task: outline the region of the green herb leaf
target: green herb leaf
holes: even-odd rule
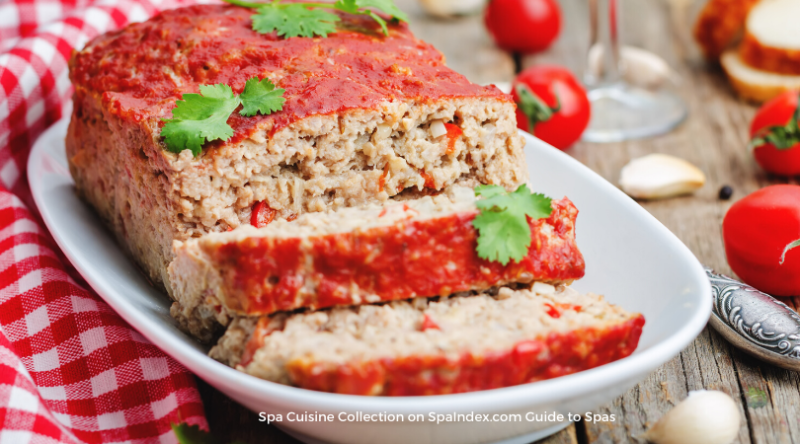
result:
[[[551,107],[544,102],[541,98],[531,91],[527,85],[521,83],[514,86],[519,100],[517,104],[518,107],[528,119],[529,127],[529,132],[533,135],[536,124],[541,122],[545,122],[551,119],[553,115],[561,109],[560,100],[556,94],[556,107]]]
[[[214,140],[226,140],[233,136],[233,130],[226,122],[238,105],[243,103],[242,116],[253,116],[258,113],[265,115],[281,110],[285,100],[282,96],[286,90],[277,88],[267,79],[259,81],[256,76],[246,81],[244,92],[239,96],[235,96],[230,86],[222,84],[210,85],[200,85],[200,94],[183,94],[182,99],[176,102],[172,119],[163,119],[166,123],[160,133],[169,151],[179,153],[186,149],[191,150],[194,156],[198,156],[206,142]]]
[[[341,21],[338,16],[320,9],[312,9],[301,3],[287,4],[273,3],[257,8],[258,13],[252,16],[254,30],[260,33],[270,33],[277,30],[278,35],[285,38],[296,37],[314,37],[315,35],[325,37],[336,30],[336,22]]]
[[[791,250],[795,248],[800,247],[800,239],[798,239],[792,242],[791,242],[787,245],[782,253],[781,258],[779,264],[782,265],[784,264],[786,254]]]
[[[348,13],[355,14],[368,15],[380,25],[384,34],[388,36],[388,28],[385,20],[369,8],[374,8],[398,20],[407,22],[409,17],[395,5],[392,0],[338,0],[333,6],[337,9]]]
[[[395,20],[408,22],[408,16],[394,4],[393,0],[338,0],[334,3],[305,2],[283,3],[279,0],[274,0],[270,3],[256,3],[245,0],[224,0],[225,2],[243,7],[257,9],[257,13],[252,16],[252,30],[261,33],[270,33],[277,30],[279,36],[286,37],[309,37],[320,36],[325,37],[336,30],[336,23],[341,19],[336,15],[322,9],[332,9],[356,15],[368,15],[380,25],[384,34],[388,35],[387,21],[373,10],[377,10],[391,16]]]
[[[506,190],[502,187],[497,185],[478,185],[474,190],[475,195],[478,196],[483,197],[484,201],[480,201],[485,202],[485,200],[498,195],[504,195],[508,194]]]
[[[798,101],[798,105],[788,123],[783,126],[774,126],[765,128],[758,132],[750,142],[750,147],[754,149],[766,144],[770,144],[779,150],[786,150],[791,148],[800,143],[800,125],[797,123],[800,122],[800,101]]]
[[[160,134],[165,140],[168,150],[176,154],[188,148],[196,156],[201,153],[203,144],[208,141],[219,139],[226,140],[233,135],[233,129],[227,124],[227,120],[230,115],[240,103],[239,97],[235,97],[230,87],[222,84],[215,85],[200,85],[200,94],[183,94],[182,100],[177,101],[172,119],[164,119],[166,123],[162,129]]]
[[[239,114],[246,116],[253,116],[260,112],[264,116],[280,110],[285,102],[283,96],[285,89],[275,89],[275,85],[267,78],[260,81],[255,77],[250,79],[246,82],[244,90],[240,96],[243,107]]]
[[[393,0],[355,0],[355,1],[359,8],[374,8],[396,19],[404,22],[408,22],[408,16],[394,4]]]
[[[473,221],[473,225],[478,231],[477,252],[479,257],[506,265],[510,260],[519,261],[525,256],[531,243],[531,233],[527,218],[538,219],[550,216],[552,212],[551,199],[542,194],[532,193],[524,183],[514,193],[509,193],[500,186],[493,185],[476,187],[475,193],[482,198],[475,202],[480,211]]]

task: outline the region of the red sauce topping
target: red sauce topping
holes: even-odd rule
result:
[[[480,259],[476,253],[477,233],[472,224],[475,214],[469,211],[435,219],[402,221],[391,226],[309,238],[301,244],[301,238],[277,238],[253,237],[240,241],[223,244],[208,252],[223,272],[225,294],[219,295],[232,310],[255,315],[306,307],[319,308],[337,305],[348,305],[358,302],[351,290],[355,285],[364,293],[377,295],[384,301],[420,296],[448,295],[455,292],[486,288],[507,282],[517,281],[524,276],[528,279],[560,282],[578,279],[584,275],[585,263],[574,239],[574,226],[577,210],[569,200],[553,201],[553,211],[550,217],[529,222],[533,236],[528,254],[522,260],[505,265]],[[543,230],[543,225],[550,225],[553,229]]]
[[[286,89],[284,110],[268,116],[242,117],[235,111],[228,120],[235,133],[231,143],[248,137],[257,126],[277,130],[305,116],[376,107],[384,101],[429,100],[460,97],[492,97],[511,100],[496,88],[476,85],[445,66],[443,56],[429,44],[415,38],[405,24],[390,25],[389,36],[384,36],[373,19],[345,14],[341,14],[340,31],[323,38],[280,38],[275,34],[258,34],[251,29],[253,10],[230,5],[197,5],[164,12],[143,23],[132,24],[119,31],[102,35],[93,40],[70,61],[71,79],[80,92],[82,88],[102,97],[113,114],[134,122],[167,118],[183,93],[198,93],[200,84],[227,84],[237,93],[241,93],[247,79],[267,77],[279,87]]]
[[[400,358],[364,361],[338,365],[298,361],[288,363],[289,374],[294,384],[307,389],[329,392],[360,395],[412,396],[457,393],[505,387],[554,378],[597,367],[628,356],[636,349],[645,321],[642,315],[638,314],[627,321],[604,328],[585,328],[563,333],[552,333],[544,337],[519,342],[509,350],[476,354],[466,352],[454,359],[443,355],[429,356],[414,355]]]

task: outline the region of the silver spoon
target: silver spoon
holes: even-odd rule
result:
[[[711,284],[713,297],[713,309],[710,323],[723,337],[735,346],[756,357],[777,366],[792,370],[800,370],[800,314],[771,296],[745,284],[723,275],[715,273],[711,268],[705,268]]]

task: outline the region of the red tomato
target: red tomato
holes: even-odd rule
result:
[[[512,95],[517,105],[517,122],[520,129],[527,131],[546,142],[562,150],[567,148],[577,141],[589,123],[591,108],[586,92],[572,74],[563,67],[548,65],[530,67],[518,75],[512,85]],[[531,95],[524,92],[527,88]]]
[[[485,11],[485,24],[498,46],[508,51],[527,53],[542,51],[551,45],[558,35],[561,25],[561,11],[555,0],[491,0]]]
[[[798,91],[789,91],[778,96],[765,104],[760,108],[751,124],[750,133],[752,139],[759,139],[766,143],[755,147],[753,153],[756,160],[766,171],[776,174],[787,176],[800,175],[800,129],[795,115],[798,111]],[[774,143],[769,142],[772,137]]]
[[[775,185],[764,188],[745,197],[731,207],[725,216],[723,223],[723,236],[728,262],[732,269],[743,281],[764,292],[776,296],[800,296],[800,185]]]

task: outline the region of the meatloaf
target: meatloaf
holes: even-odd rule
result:
[[[210,353],[212,357],[259,378],[308,389],[346,394],[399,396],[445,394],[505,387],[557,377],[596,367],[629,356],[636,348],[644,323],[643,315],[624,311],[594,294],[580,294],[568,287],[537,283],[530,289],[516,291],[504,287],[495,293],[441,298],[437,301],[421,298],[378,305],[366,305],[296,314],[280,314],[259,319],[237,318]]]
[[[74,107],[66,141],[70,169],[80,196],[91,205],[153,281],[169,289],[167,272],[174,240],[183,241],[211,232],[223,232],[248,223],[254,203],[263,202],[283,219],[306,213],[384,201],[408,191],[436,191],[453,184],[499,184],[511,190],[527,179],[522,137],[517,133],[513,100],[493,86],[478,86],[445,66],[444,56],[430,45],[415,38],[404,23],[393,23],[385,37],[372,18],[342,13],[338,31],[323,38],[281,38],[274,34],[259,34],[251,29],[251,10],[232,5],[197,5],[166,11],[153,18],[95,38],[69,62]],[[268,80],[285,90],[283,110],[264,116],[243,117],[235,110],[227,121],[234,133],[228,140],[207,143],[199,156],[186,149],[178,154],[167,151],[159,132],[184,93],[198,93],[200,85],[224,84],[240,95],[248,79],[255,77]]]
[[[504,264],[479,258],[476,252],[477,234],[472,222],[478,212],[473,189],[452,186],[448,192],[437,196],[323,213],[308,213],[292,221],[275,221],[263,228],[243,227],[229,233],[214,233],[176,245],[175,258],[169,269],[174,298],[173,315],[195,336],[208,340],[216,322],[226,326],[232,314],[253,316],[304,308],[315,309],[339,305],[353,305],[418,297],[445,296],[456,292],[487,289],[499,285],[534,282],[569,283],[584,276],[585,262],[575,242],[575,223],[578,211],[567,198],[551,202],[552,212],[548,218],[528,221],[532,235],[527,256]]]

